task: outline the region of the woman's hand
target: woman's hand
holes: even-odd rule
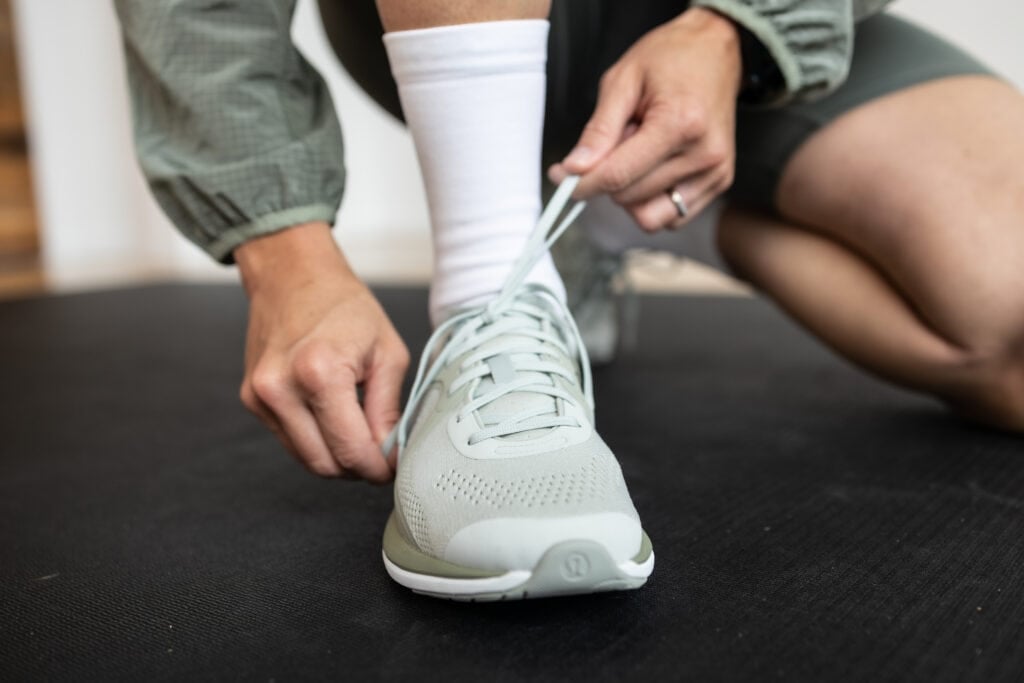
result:
[[[245,375],[241,389],[241,401],[267,425],[289,451],[310,470],[323,476],[343,476],[383,483],[393,478],[394,463],[384,459],[380,446],[399,417],[401,385],[409,360],[408,351],[375,298],[350,270],[325,223],[311,223],[247,242],[234,251],[251,304],[246,347]],[[361,403],[357,389],[361,385],[364,395]]]
[[[602,76],[597,107],[574,150],[560,163],[552,166],[548,174],[556,183],[569,174],[582,175],[575,196],[583,198],[606,192],[632,215],[640,227],[648,231],[680,227],[702,210],[731,185],[734,173],[736,101],[741,80],[742,68],[738,30],[729,19],[703,8],[694,8],[643,36]],[[668,194],[677,190],[688,210],[684,217]]]

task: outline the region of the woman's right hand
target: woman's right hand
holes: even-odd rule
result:
[[[278,437],[286,449],[314,473],[327,477],[352,477],[383,484],[393,478],[395,461],[383,457],[380,446],[400,416],[401,383],[409,363],[408,350],[374,296],[351,270],[324,223],[309,223],[246,242],[234,252],[251,303],[245,354],[245,374],[241,389],[241,401]]]

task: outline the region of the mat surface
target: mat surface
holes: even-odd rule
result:
[[[416,596],[389,581],[380,562],[380,535],[391,506],[390,489],[318,480],[300,470],[237,400],[246,307],[240,290],[227,286],[157,286],[0,304],[0,680],[375,680],[806,680],[1019,681],[1024,670],[1024,440],[959,424],[931,402],[888,388],[837,361],[763,302],[731,299],[644,298],[636,347],[596,374],[598,427],[618,455],[658,558],[648,587],[629,593],[492,605],[457,604]],[[415,353],[426,338],[425,293],[414,290],[382,290],[380,297]]]

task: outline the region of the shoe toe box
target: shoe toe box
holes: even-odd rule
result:
[[[623,563],[634,557],[641,550],[642,532],[639,521],[635,516],[620,512],[600,512],[578,516],[541,518],[503,517],[482,520],[464,527],[453,535],[445,547],[443,559],[457,565],[492,571],[508,571],[533,568],[551,547],[567,541],[590,541],[601,544],[615,563]]]

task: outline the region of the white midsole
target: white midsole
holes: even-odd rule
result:
[[[396,565],[389,560],[386,553],[382,553],[384,564],[389,575],[397,582],[415,591],[449,595],[466,595],[490,593],[497,593],[514,589],[530,579],[532,572],[528,570],[513,570],[501,575],[492,577],[461,579],[435,576],[411,572]],[[629,560],[618,565],[618,569],[629,578],[645,579],[652,573],[654,564],[654,554],[652,551],[643,563],[637,563]]]

